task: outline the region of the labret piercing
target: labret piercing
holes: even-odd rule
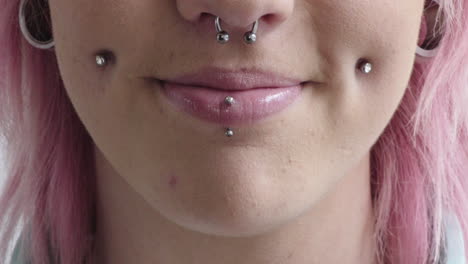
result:
[[[225,136],[226,135],[228,137],[232,137],[234,134],[233,130],[229,128],[226,128]]]
[[[228,106],[231,106],[235,101],[235,99],[233,97],[229,96],[227,96],[224,101]],[[226,128],[225,135],[228,137],[232,137],[234,135],[234,131],[230,128]]]
[[[235,99],[232,97],[231,96],[227,96],[225,99],[225,103],[229,105],[232,105],[234,103]]]

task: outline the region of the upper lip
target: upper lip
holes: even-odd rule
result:
[[[161,80],[165,82],[175,83],[183,85],[198,86],[216,89],[227,90],[242,90],[258,88],[267,88],[290,87],[299,85],[306,81],[295,78],[284,76],[280,74],[268,71],[258,69],[248,70],[231,70],[214,67],[206,67],[194,73],[185,74],[177,77]]]

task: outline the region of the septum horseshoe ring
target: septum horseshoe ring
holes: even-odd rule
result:
[[[229,39],[229,33],[228,33],[221,28],[220,22],[220,18],[218,15],[215,20],[215,26],[217,33],[217,41],[222,44],[228,43]],[[244,34],[244,40],[247,44],[251,44],[255,42],[256,42],[256,35],[258,27],[258,20],[256,20],[253,25],[252,29]]]

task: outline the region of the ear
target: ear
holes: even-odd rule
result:
[[[431,50],[437,47],[443,34],[442,29],[443,20],[442,16],[437,17],[437,13],[440,8],[438,1],[431,0],[427,0],[425,4],[423,15],[422,17],[420,33],[418,44],[420,47],[429,50]]]

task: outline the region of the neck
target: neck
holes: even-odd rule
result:
[[[350,173],[342,178],[322,199],[318,201],[306,212],[288,223],[257,235],[248,237],[232,237],[208,235],[186,229],[162,216],[116,173],[98,151],[96,151],[98,193],[96,246],[98,263],[108,264],[135,263],[203,263],[207,264],[222,263],[227,264],[242,263],[246,264],[289,263],[299,264],[328,263],[369,264],[374,263],[374,219],[370,189],[369,156],[365,157]]]

